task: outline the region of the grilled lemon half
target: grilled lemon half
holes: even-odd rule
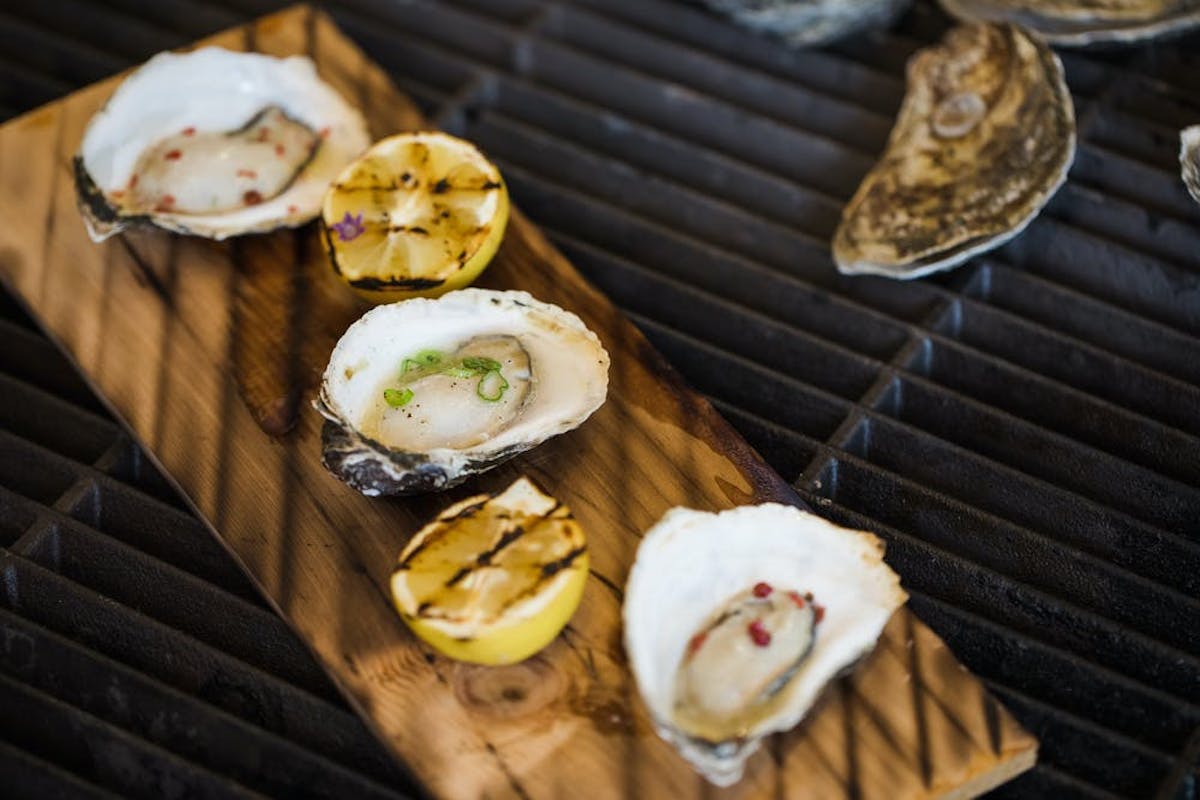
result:
[[[325,195],[322,211],[326,241],[334,269],[347,284],[371,302],[390,302],[416,296],[432,297],[469,285],[491,261],[501,243],[509,215],[509,198],[499,171],[473,144],[441,132],[421,132],[396,135],[379,141],[343,170]]]
[[[590,566],[583,532],[566,507],[545,494],[526,478],[520,478],[500,494],[474,496],[451,506],[415,535],[401,554],[391,581],[393,600],[405,623],[416,635],[449,658],[492,666],[522,661],[548,645],[569,621],[581,599]]]

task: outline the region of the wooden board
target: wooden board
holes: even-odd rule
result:
[[[907,798],[972,796],[1031,766],[1037,745],[955,660],[937,637],[905,610],[892,620],[877,651],[849,678],[836,683],[804,727],[771,741],[751,762],[746,778],[729,791],[711,789],[653,732],[624,663],[619,620],[622,587],[641,532],[674,504],[710,509],[769,500],[797,502],[791,490],[702,399],[684,385],[636,331],[518,213],[484,285],[522,288],[578,313],[601,337],[612,356],[610,401],[586,424],[449,495],[409,500],[368,500],[331,478],[319,464],[319,418],[308,404],[333,342],[364,309],[331,275],[313,227],[222,244],[152,232],[130,233],[97,246],[88,240],[75,206],[70,163],[86,123],[118,83],[113,78],[11,122],[0,133],[0,276],[22,298],[184,492],[194,507],[309,646],[378,735],[434,794],[447,797],[858,797]],[[564,634],[540,655],[512,668],[482,668],[448,662],[415,641],[390,607],[386,586],[391,566],[408,536],[442,507],[469,492],[501,487],[522,472],[531,475],[572,508],[590,536],[592,571],[582,605]],[[229,48],[313,56],[323,77],[364,110],[375,137],[424,125],[417,111],[325,16],[299,7],[207,40]]]

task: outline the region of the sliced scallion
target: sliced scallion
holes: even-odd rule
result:
[[[384,390],[384,398],[388,405],[394,408],[399,408],[408,404],[412,399],[414,395],[413,391],[409,388],[401,389],[388,389]]]
[[[483,373],[500,370],[502,365],[496,360],[486,357],[467,357],[462,360],[462,366],[474,372]]]
[[[498,369],[487,371],[479,381],[477,387],[477,395],[482,399],[489,402],[499,401],[502,397],[509,384]]]

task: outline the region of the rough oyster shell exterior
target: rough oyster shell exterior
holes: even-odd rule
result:
[[[916,53],[907,64],[907,92],[881,159],[865,178],[844,210],[831,247],[839,270],[846,274],[875,274],[907,279],[954,267],[974,255],[996,247],[1019,233],[1039,212],[1065,180],[1074,157],[1076,138],[1074,111],[1059,59],[1042,41],[1009,24],[977,24],[952,28],[940,43]]]
[[[838,39],[861,30],[887,27],[907,9],[912,0],[704,0],[706,5],[747,29],[776,36],[794,46],[814,46]]]
[[[1181,171],[1181,177],[1191,196],[1200,204],[1200,125],[1196,125],[1181,131],[1181,149],[1180,153]]]
[[[1200,0],[939,0],[944,9],[956,18],[968,22],[1012,22],[1035,32],[1048,42],[1057,46],[1078,47],[1093,45],[1127,45],[1166,35],[1180,34],[1200,26]]]

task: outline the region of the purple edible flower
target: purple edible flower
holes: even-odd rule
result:
[[[363,222],[363,213],[361,212],[355,216],[351,216],[350,212],[346,212],[342,221],[329,226],[336,231],[340,240],[344,242],[353,240],[363,233],[365,229]]]

